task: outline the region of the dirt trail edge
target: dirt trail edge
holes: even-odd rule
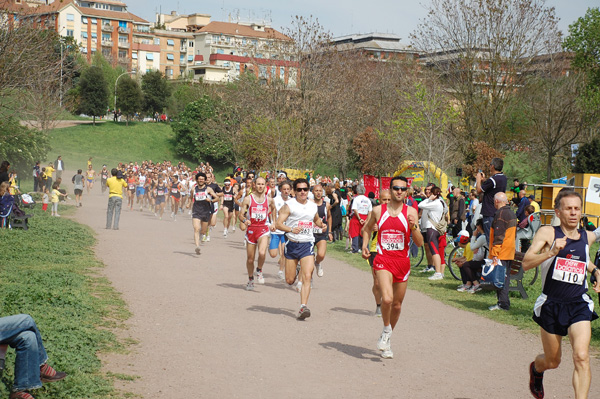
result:
[[[104,272],[124,298],[133,314],[123,335],[139,341],[128,355],[109,354],[103,357],[105,371],[140,376],[132,382],[116,380],[117,388],[136,393],[144,398],[360,398],[530,398],[528,387],[528,365],[541,349],[539,337],[442,304],[418,292],[408,290],[400,321],[392,337],[394,360],[383,360],[375,348],[382,327],[381,319],[374,317],[370,274],[330,258],[324,262],[324,277],[315,279],[309,303],[312,316],[304,322],[296,321],[300,295],[277,280],[275,261],[268,259],[264,269],[266,283],[252,292],[245,291],[245,251],[239,229],[225,240],[220,223],[199,256],[195,255],[191,221],[187,213],[172,221],[167,210],[161,221],[148,211],[128,210],[124,199],[119,231],[105,230],[107,194],[102,195],[98,181],[89,195],[84,192],[83,207],[77,210],[76,220],[90,226],[97,234],[96,254],[106,265]],[[546,398],[572,398],[571,376],[573,370],[570,346],[565,339],[562,364],[558,370],[545,373]],[[593,359],[592,369],[598,379],[600,361]]]

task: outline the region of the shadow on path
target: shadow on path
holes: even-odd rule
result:
[[[191,252],[177,251],[173,251],[174,254],[180,254],[188,256],[194,258],[198,258],[201,256]]]
[[[239,284],[225,283],[217,284],[217,286],[223,287],[226,288],[240,289],[246,291],[246,287],[245,284]],[[249,292],[258,293],[254,290],[252,291],[247,291]]]
[[[381,362],[382,360],[379,353],[377,351],[368,349],[361,347],[356,346],[337,342],[328,342],[324,343],[320,343],[319,345],[326,349],[334,349],[340,352],[358,359],[362,359],[369,360],[375,362]]]
[[[373,316],[375,314],[371,311],[370,311],[362,309],[351,309],[340,307],[336,307],[329,309],[332,311],[349,313],[353,314],[369,316]]]
[[[278,315],[285,315],[294,318],[296,318],[296,314],[290,310],[288,309],[276,308],[264,306],[256,305],[255,305],[248,308],[246,309],[250,311],[260,312]]]

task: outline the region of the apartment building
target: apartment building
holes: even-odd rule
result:
[[[361,53],[370,60],[379,61],[383,62],[389,60],[408,61],[418,59],[419,53],[409,46],[401,43],[401,37],[397,35],[389,33],[369,33],[367,34],[356,34],[339,37],[332,39],[332,46],[341,51],[352,51]]]

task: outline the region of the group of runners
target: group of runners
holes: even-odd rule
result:
[[[203,165],[193,170],[182,164],[165,163],[144,162],[139,165],[134,163],[119,165],[127,186],[129,209],[150,210],[160,219],[168,205],[173,220],[186,211],[192,220],[196,253],[200,254],[203,243],[210,241],[211,230],[216,226],[218,210],[223,211],[223,237],[238,224],[244,235],[246,250],[247,290],[255,290],[255,284],[264,284],[263,269],[267,254],[278,259],[278,278],[295,287],[300,294],[300,307],[297,318],[303,320],[311,316],[308,304],[314,271],[319,277],[324,275],[322,264],[326,254],[327,242],[334,240],[331,207],[342,199],[323,194],[332,183],[311,183],[310,179],[301,178],[290,181],[284,173],[259,177],[250,171],[245,177],[229,175],[221,185],[216,182],[211,169]],[[556,198],[555,211],[562,224],[557,227],[544,226],[540,229],[526,255],[522,265],[526,269],[542,265],[543,292],[536,303],[534,320],[540,325],[544,352],[530,366],[530,388],[534,397],[543,398],[542,372],[559,366],[561,353],[560,337],[569,334],[573,346],[575,369],[573,381],[577,398],[587,397],[590,385],[589,348],[592,320],[597,317],[593,311],[593,303],[587,294],[587,273],[600,279],[600,270],[589,261],[589,245],[596,240],[596,235],[578,229],[583,199],[573,191],[567,191]],[[378,309],[382,318],[383,328],[376,345],[383,358],[393,358],[391,338],[401,312],[411,268],[408,251],[411,239],[416,246],[422,246],[425,240],[420,228],[418,210],[407,202],[409,188],[407,178],[399,176],[391,179],[390,186],[380,192],[381,204],[373,207],[366,218],[361,219],[362,257],[370,260],[380,302]],[[600,285],[596,282],[593,289],[600,293]],[[103,178],[104,169],[98,174]]]

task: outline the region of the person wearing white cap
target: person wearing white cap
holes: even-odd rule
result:
[[[481,219],[476,222],[476,230],[472,238],[469,237],[469,233],[465,230],[460,231],[457,238],[459,247],[464,249],[463,256],[453,260],[459,268],[463,284],[456,290],[460,292],[476,293],[481,290],[477,276],[481,269],[484,263],[486,238],[483,229],[483,222]]]

